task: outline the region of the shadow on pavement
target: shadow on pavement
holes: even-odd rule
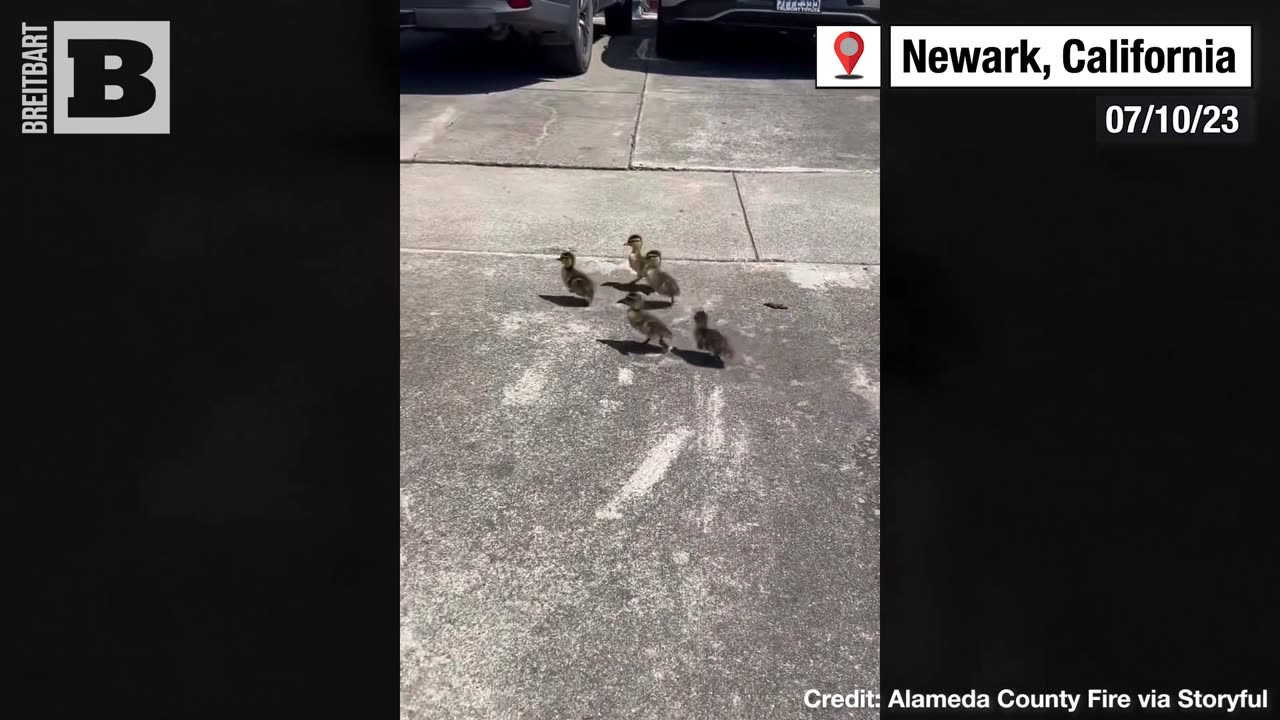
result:
[[[587,300],[575,296],[561,295],[546,295],[540,294],[538,297],[558,306],[563,307],[587,307],[591,304]]]
[[[617,340],[597,339],[598,342],[612,348],[623,355],[642,354],[663,354],[667,351],[655,344],[647,344],[642,342],[631,340]]]
[[[613,288],[626,293],[636,292],[647,295],[654,291],[646,285],[635,282],[621,283],[614,281],[601,282],[601,286]]]
[[[654,19],[636,19],[630,35],[610,37],[598,16],[595,27],[595,43],[606,43],[598,60],[614,70],[692,77],[755,79],[809,79],[813,78],[814,39],[807,33],[784,34],[772,31],[708,28],[679,61],[656,57],[654,41],[656,26]],[[535,85],[550,80],[565,78],[551,71],[544,62],[544,49],[528,39],[515,36],[496,42],[480,34],[409,31],[400,32],[400,94],[447,95],[485,94]]]
[[[545,49],[528,39],[513,35],[505,40],[495,41],[477,33],[442,33],[408,30],[400,32],[400,94],[449,95],[482,94],[515,89],[563,77],[550,70],[545,61]],[[597,19],[594,41],[599,44],[606,35],[601,21]]]
[[[686,362],[694,366],[717,369],[724,369],[725,365],[722,359],[717,357],[710,353],[695,350],[673,349],[672,352]]]
[[[655,48],[656,21],[652,19],[635,20],[632,35],[613,39],[601,54],[604,63],[615,69],[644,71],[656,75],[750,79],[812,79],[814,74],[815,42],[811,31],[788,33],[766,30],[706,27],[680,59],[658,58]]]

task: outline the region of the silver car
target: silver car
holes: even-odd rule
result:
[[[549,61],[557,71],[575,75],[585,73],[591,62],[595,14],[604,11],[607,32],[612,36],[631,32],[634,0],[400,0],[400,30],[467,31],[488,34],[496,39],[503,38],[513,32],[533,37],[546,47]]]

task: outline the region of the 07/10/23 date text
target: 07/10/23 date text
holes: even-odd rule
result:
[[[1159,134],[1195,134],[1234,133],[1239,131],[1239,109],[1231,105],[1219,106],[1199,104],[1193,107],[1186,105],[1158,105],[1148,104],[1144,107],[1140,105],[1112,105],[1107,108],[1106,125],[1108,133],[1146,134],[1152,132]]]
[[[1131,142],[1144,140],[1170,142],[1188,141],[1201,142],[1247,142],[1253,140],[1252,97],[1231,97],[1163,98],[1149,97],[1099,97],[1097,104],[1097,128],[1098,140],[1104,142]]]

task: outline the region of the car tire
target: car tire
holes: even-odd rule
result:
[[[606,31],[610,36],[631,34],[632,30],[634,6],[635,0],[621,0],[605,10],[604,14]]]
[[[577,11],[574,26],[568,29],[570,43],[559,45],[554,45],[547,48],[551,66],[557,71],[570,75],[580,75],[585,73],[590,66],[594,39],[594,0],[578,0]]]
[[[662,8],[659,7],[655,45],[656,54],[660,57],[670,59],[680,58],[687,55],[689,46],[689,29],[675,23],[662,21]]]

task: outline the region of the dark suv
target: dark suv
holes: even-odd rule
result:
[[[820,25],[878,25],[880,21],[880,0],[660,0],[656,47],[659,56],[672,57],[679,56],[702,29],[713,26],[775,30],[811,30]]]

